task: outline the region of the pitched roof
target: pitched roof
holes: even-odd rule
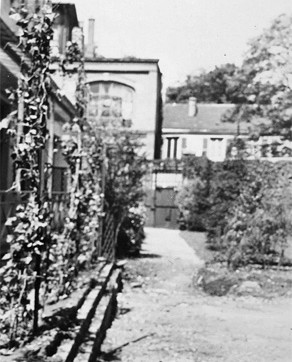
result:
[[[93,62],[104,63],[146,63],[148,64],[155,63],[155,64],[159,62],[159,59],[145,58],[128,57],[118,58],[97,57],[93,58],[87,57],[86,60],[86,62],[90,62],[95,63]]]
[[[75,4],[69,1],[65,0],[58,0],[57,2],[53,2],[53,12],[57,13],[59,12],[63,12],[69,20],[69,25],[71,28],[76,27],[80,26],[79,25],[78,17],[77,16]]]
[[[192,117],[188,116],[188,104],[177,104],[167,104],[164,106],[163,123],[163,128],[165,131],[169,130],[169,132],[176,131],[179,133],[194,133],[229,134],[236,134],[238,126],[236,122],[222,122],[222,117],[228,110],[232,110],[235,106],[232,104],[197,104],[197,115]],[[251,126],[248,122],[240,122],[240,133],[244,134],[248,133]]]

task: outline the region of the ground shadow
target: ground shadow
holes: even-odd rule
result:
[[[134,340],[129,341],[108,352],[101,352],[100,359],[99,357],[96,361],[98,362],[109,361],[122,361],[120,357],[119,358],[119,354],[123,348],[131,344],[136,343],[146,338],[150,337],[156,333],[151,333],[146,335],[145,335],[138,338]]]
[[[118,310],[118,314],[120,315],[124,315],[128,313],[133,309],[131,308],[123,308],[119,307]]]
[[[140,252],[140,254],[135,258],[159,258],[163,257],[161,255],[152,253]]]

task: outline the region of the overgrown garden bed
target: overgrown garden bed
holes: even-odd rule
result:
[[[287,247],[287,240],[291,232],[292,197],[291,192],[292,162],[281,162],[273,163],[265,161],[236,159],[237,160],[228,160],[221,163],[214,163],[204,158],[189,157],[185,160],[184,173],[186,180],[184,185],[177,198],[180,209],[184,216],[188,230],[205,230],[207,235],[207,245],[210,250],[216,251],[215,256],[218,262],[226,262],[228,267],[234,270],[241,266],[252,264],[258,264],[263,266],[292,265],[291,261],[284,255]]]
[[[261,265],[257,265],[241,266],[235,271],[228,270],[227,266],[225,262],[218,262],[216,257],[218,252],[209,249],[207,241],[206,233],[202,232],[200,233],[189,231],[181,231],[181,236],[195,252],[206,264],[195,273],[193,280],[194,286],[200,288],[208,294],[215,296],[222,296],[227,294],[235,296],[243,296],[248,295],[256,297],[271,298],[283,296],[284,297],[291,297],[292,293],[292,267],[272,267],[263,269]],[[291,245],[292,247],[292,241],[290,240]]]

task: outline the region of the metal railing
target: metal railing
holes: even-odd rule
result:
[[[0,255],[3,255],[9,248],[9,244],[6,243],[7,232],[7,228],[5,224],[8,218],[16,214],[15,213],[17,205],[24,204],[27,202],[30,191],[20,193],[1,190],[0,193]],[[114,219],[110,212],[107,211],[102,219],[102,234],[99,242],[100,244],[98,247],[99,251],[99,255],[109,260],[113,260],[115,253],[115,234]],[[65,219],[68,215],[69,201],[69,194],[64,192],[53,192],[51,198],[52,230],[56,232],[62,232],[65,223]]]
[[[115,255],[115,232],[114,219],[111,213],[110,212],[106,212],[103,220],[101,248],[101,256],[107,259],[108,260],[113,260]]]
[[[9,246],[6,243],[7,232],[7,228],[5,224],[8,218],[14,216],[16,209],[17,205],[24,204],[27,202],[30,192],[26,191],[20,193],[13,191],[0,190],[0,255],[7,250]],[[53,192],[52,195],[51,209],[52,215],[52,229],[55,231],[59,231],[63,230],[65,217],[67,216],[67,207],[69,200],[69,194],[62,192]]]
[[[69,206],[70,198],[69,194],[65,192],[53,192],[52,195],[51,203],[52,221],[52,230],[60,232],[62,231],[64,227],[65,219],[68,215],[68,210]]]
[[[7,232],[7,228],[5,224],[8,218],[14,216],[17,205],[26,203],[30,192],[24,192],[20,194],[14,191],[0,190],[0,256],[10,247],[6,243]]]

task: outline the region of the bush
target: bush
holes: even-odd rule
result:
[[[208,197],[208,201],[210,206],[206,213],[206,222],[208,234],[207,233],[208,242],[213,245],[213,249],[218,243],[217,237],[222,235],[232,213],[232,210],[240,195],[241,190],[247,176],[247,172],[246,163],[241,160],[229,160],[221,163],[213,163],[212,168],[212,176],[210,180],[210,184]]]
[[[240,196],[233,210],[233,215],[228,222],[221,239],[227,251],[227,257],[228,265],[233,268],[250,263],[259,263],[264,266],[269,264],[282,263],[284,256],[284,251],[287,245],[287,238],[291,231],[291,218],[292,200],[289,182],[289,176],[292,172],[292,165],[289,163],[274,164],[266,162],[254,162],[249,165],[249,176],[246,183],[242,188]]]
[[[205,183],[199,178],[195,178],[197,179],[187,182],[180,192],[178,194],[176,200],[178,204],[186,224],[187,229],[193,231],[206,231],[205,218],[205,213],[209,206],[208,201],[204,194],[206,187]]]
[[[138,256],[141,250],[142,244],[145,237],[144,228],[145,220],[146,216],[144,207],[140,206],[136,208],[131,208],[128,214],[125,218],[119,230],[117,239],[116,256],[119,258],[129,256]]]
[[[259,263],[263,265],[279,263],[284,259],[284,252],[288,235],[291,234],[292,204],[291,187],[289,183],[292,173],[292,164],[288,162],[273,163],[257,161],[237,160],[228,160],[221,163],[209,163],[206,168],[206,161],[195,158],[190,162],[190,157],[185,165],[192,170],[184,170],[184,174],[189,176],[178,196],[177,201],[189,230],[207,230],[208,248],[219,251],[230,267],[235,269],[241,265],[252,263]]]

